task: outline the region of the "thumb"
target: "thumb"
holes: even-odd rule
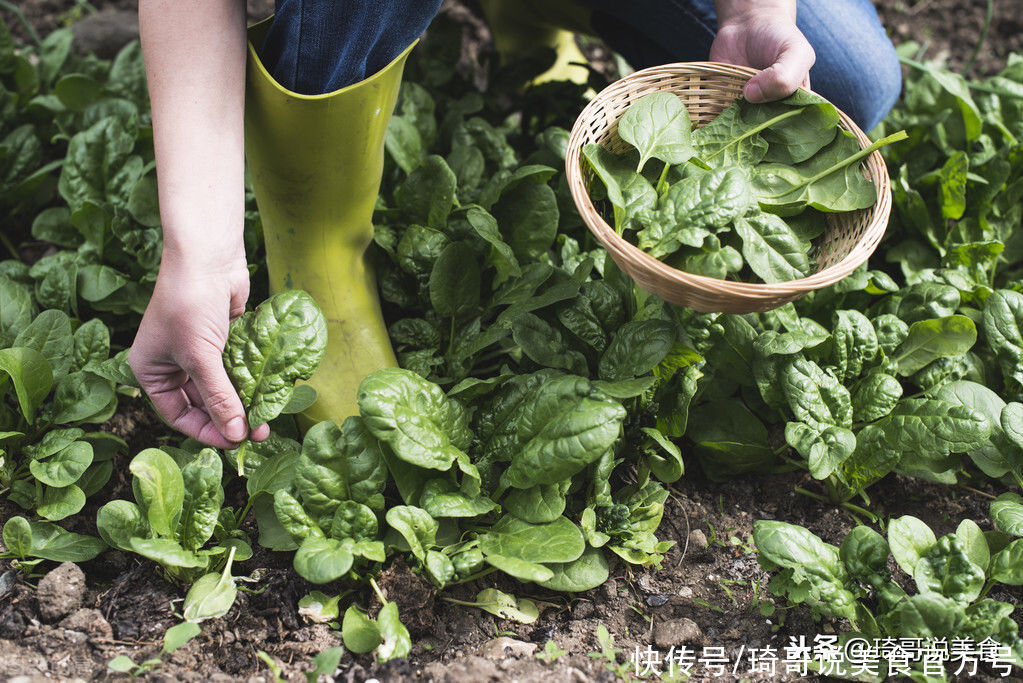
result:
[[[797,43],[788,45],[780,52],[777,60],[768,68],[755,75],[745,86],[744,93],[746,99],[752,102],[761,102],[781,99],[793,93],[809,79],[809,71],[815,61],[815,55],[811,46],[803,40]]]
[[[242,403],[224,368],[221,353],[211,352],[193,358],[190,363],[182,365],[197,389],[206,411],[214,425],[224,438],[236,443],[245,439],[249,431]]]

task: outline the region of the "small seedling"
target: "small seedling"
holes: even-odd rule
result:
[[[265,664],[273,677],[274,683],[283,683],[283,679],[282,677],[283,671],[274,659],[267,653],[265,651],[259,650],[256,654],[259,659]]]
[[[152,658],[144,661],[140,664],[136,665],[131,658],[125,655],[119,655],[108,662],[107,667],[112,672],[125,674],[134,679],[152,671],[158,668],[162,663],[160,658]]]
[[[588,653],[589,658],[603,660],[604,664],[608,671],[627,681],[632,679],[632,674],[629,664],[625,663],[618,663],[617,658],[622,650],[614,647],[614,638],[603,624],[597,626],[596,634],[597,640],[601,648],[599,652],[592,652]]]
[[[556,643],[552,640],[548,640],[545,644],[543,650],[535,655],[536,658],[547,663],[552,663],[556,661],[561,657],[569,653],[567,652],[569,651],[560,649]]]

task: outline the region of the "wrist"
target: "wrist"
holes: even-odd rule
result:
[[[190,266],[192,270],[202,269],[216,271],[228,270],[237,266],[238,261],[244,264],[246,257],[244,243],[244,213],[243,200],[229,204],[238,204],[237,209],[224,211],[224,206],[213,208],[205,215],[191,211],[180,212],[162,208],[161,213],[163,229],[163,248],[160,268],[173,267],[180,269]]]
[[[716,8],[719,29],[729,25],[742,24],[764,20],[785,20],[794,24],[796,19],[796,0],[716,0],[715,4]]]
[[[236,240],[230,238],[214,240],[206,239],[182,240],[180,235],[169,241],[165,240],[160,266],[159,277],[193,281],[235,273],[246,268],[246,257],[243,240],[239,234]]]

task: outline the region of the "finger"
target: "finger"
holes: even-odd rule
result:
[[[234,288],[231,295],[229,310],[229,316],[231,320],[238,318],[244,313],[249,294],[249,280],[246,278]]]
[[[201,408],[204,404],[200,393],[199,392],[198,388],[192,380],[188,379],[184,384],[182,388],[191,404]]]
[[[213,351],[194,356],[181,364],[198,390],[202,406],[211,419],[217,430],[229,441],[237,443],[245,439],[249,432],[241,400],[225,372],[221,353]]]
[[[156,410],[168,423],[173,428],[208,445],[218,448],[232,448],[237,444],[227,441],[214,424],[209,415],[200,408],[190,402],[183,388],[178,387],[147,392]]]
[[[266,440],[271,432],[268,424],[263,424],[251,430],[250,435],[250,439],[257,442]]]
[[[815,60],[815,55],[808,43],[801,41],[796,44],[785,47],[774,64],[754,76],[745,86],[744,94],[750,102],[761,102],[784,98],[791,94],[809,78],[809,70]]]

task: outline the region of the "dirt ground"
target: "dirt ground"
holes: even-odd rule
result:
[[[634,570],[621,563],[612,566],[612,577],[603,587],[569,598],[505,579],[460,586],[438,596],[429,583],[400,564],[389,567],[379,581],[388,598],[397,602],[415,643],[409,660],[379,667],[367,656],[344,655],[337,680],[534,681],[610,681],[634,670],[628,659],[635,649],[722,646],[732,665],[752,647],[784,646],[791,636],[835,631],[834,624],[815,624],[805,611],[761,613],[761,602],[771,602],[766,590],[767,575],[757,565],[749,536],[755,519],[780,519],[804,525],[829,542],[837,544],[854,523],[848,514],[793,492],[795,485],[814,490],[814,482],[800,472],[718,484],[706,480],[690,457],[685,478],[673,486],[659,537],[676,542],[659,570]],[[124,653],[137,663],[159,655],[164,631],[179,620],[183,589],[160,578],[153,564],[114,550],[82,566],[84,576],[65,566],[46,578],[25,579],[0,561],[0,679],[107,679],[107,661]],[[254,578],[226,618],[203,624],[202,633],[147,674],[148,680],[220,681],[273,680],[256,653],[263,650],[282,668],[286,679],[303,680],[312,656],[341,642],[326,624],[310,624],[298,613],[297,600],[313,588],[290,570],[290,556],[258,549],[255,556],[235,569]],[[954,64],[965,64],[984,24],[985,0],[885,0],[878,8],[897,41],[911,39],[929,43],[929,56],[947,54]],[[930,485],[914,480],[892,478],[871,490],[874,511],[882,517],[915,514],[944,534],[968,516],[988,529],[986,492]],[[995,72],[1010,50],[1023,50],[1023,14],[1018,0],[998,2],[990,36],[977,61],[977,73]],[[493,586],[539,601],[545,608],[536,623],[526,626],[447,602],[444,597],[471,600],[481,588]],[[89,14],[84,4],[55,0],[25,0],[16,4],[41,34]],[[130,440],[133,452],[167,434],[140,402],[119,414],[106,427]],[[751,672],[746,660],[719,677],[704,669],[693,680],[795,680],[792,673]],[[615,664],[596,655],[602,650],[595,633],[601,624],[614,636]],[[135,7],[130,0],[92,0],[91,6],[102,12]],[[126,467],[121,467],[108,497],[129,497]],[[551,639],[564,654],[544,661],[536,656]],[[249,2],[251,18],[264,16],[271,2]],[[87,507],[74,530],[94,533]],[[18,37],[27,35],[7,11],[0,13]],[[373,608],[372,596],[362,592],[353,597],[362,607]],[[0,520],[17,513],[9,503],[0,501]]]
[[[618,563],[608,584],[571,598],[504,580],[457,587],[438,596],[429,583],[399,563],[386,570],[379,581],[388,599],[396,601],[415,642],[410,660],[378,667],[369,657],[344,655],[338,680],[533,681],[599,681],[616,679],[604,660],[590,655],[601,651],[595,632],[602,623],[613,635],[622,673],[633,671],[629,656],[651,644],[663,653],[673,646],[721,646],[733,664],[748,648],[784,647],[790,636],[834,632],[836,624],[814,624],[803,611],[762,616],[759,604],[771,601],[766,589],[767,576],[758,566],[749,541],[753,520],[779,518],[803,524],[826,540],[838,544],[853,522],[844,512],[826,508],[792,490],[795,485],[814,488],[807,476],[794,473],[715,485],[693,472],[672,488],[660,537],[676,542],[659,570],[636,571]],[[84,594],[72,602],[54,607],[53,598],[20,577],[0,600],[0,664],[3,674],[92,680],[106,676],[106,661],[126,653],[136,662],[159,656],[163,632],[178,621],[182,590],[158,577],[152,564],[116,551],[81,565],[88,580]],[[203,634],[164,659],[160,668],[147,676],[153,680],[250,680],[267,672],[255,654],[261,650],[272,656],[288,675],[299,676],[313,655],[341,641],[325,624],[308,624],[297,611],[297,600],[314,588],[293,574],[288,555],[260,551],[237,570],[253,572],[255,593],[242,593],[226,618],[203,624]],[[987,500],[965,490],[923,484],[914,480],[894,479],[872,490],[875,512],[882,516],[919,515],[940,534],[953,531],[959,520],[968,517],[985,524]],[[538,622],[525,626],[444,601],[445,597],[471,601],[478,590],[492,585],[547,605]],[[737,674],[749,680],[796,680],[780,666],[775,673],[753,674],[744,658]],[[535,657],[550,639],[566,654],[549,663]],[[114,496],[127,494],[125,480],[115,484]],[[355,601],[372,608],[372,597],[361,593]],[[693,680],[716,679],[706,670]],[[13,511],[0,508],[3,517]]]

